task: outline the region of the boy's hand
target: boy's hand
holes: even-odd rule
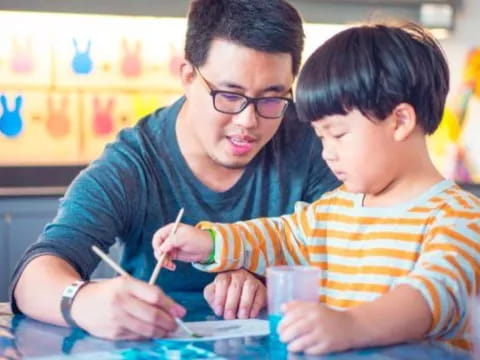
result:
[[[164,267],[172,270],[176,267],[171,260],[179,260],[185,262],[203,262],[207,260],[213,250],[213,242],[209,232],[184,224],[179,224],[175,235],[169,237],[171,231],[174,224],[172,223],[157,230],[153,237],[152,242],[155,256],[158,260],[163,253],[167,253],[169,259],[164,262]]]
[[[285,315],[278,327],[278,331],[282,342],[288,343],[288,350],[292,352],[297,352],[304,351],[305,353],[315,355],[347,350],[353,346],[354,319],[348,311],[339,311],[331,309],[324,305],[318,303],[301,301],[293,301],[284,305],[282,309]]]

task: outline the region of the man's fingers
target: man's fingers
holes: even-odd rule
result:
[[[260,310],[266,306],[267,296],[266,288],[263,284],[259,284],[256,292],[250,312],[250,318],[254,318],[258,316]]]
[[[215,280],[215,288],[213,305],[213,309],[216,315],[220,316],[224,315],[224,310],[227,297],[228,290],[230,283],[230,278],[229,274],[218,274]]]
[[[123,328],[129,332],[134,334],[138,335],[138,339],[163,338],[168,332],[164,328],[158,327],[155,324],[143,321],[130,314],[126,314],[127,319],[123,323]],[[135,335],[131,337],[127,333],[123,338],[134,338],[135,340]]]
[[[241,291],[241,296],[239,304],[238,313],[238,318],[245,319],[249,317],[250,313],[258,287],[258,285],[254,281],[246,280]]]
[[[243,284],[233,278],[229,285],[225,301],[224,318],[228,320],[237,318],[236,316],[241,295]]]
[[[138,298],[150,304],[163,309],[169,313],[173,316],[182,317],[185,315],[186,311],[182,306],[174,302],[171,298],[164,294],[162,290],[156,286],[150,285],[142,281],[132,278],[127,278],[124,281],[128,282],[125,286],[128,292]]]
[[[165,309],[159,308],[144,302],[137,298],[132,296],[127,296],[123,303],[124,310],[131,316],[139,320],[145,324],[144,328],[156,333],[159,332],[170,332],[176,329],[177,325],[172,315],[166,312]]]
[[[215,282],[212,282],[205,287],[203,292],[205,300],[206,300],[209,305],[212,309],[214,308],[215,292]]]

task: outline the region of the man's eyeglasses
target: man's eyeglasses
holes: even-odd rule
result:
[[[282,117],[290,104],[292,103],[292,99],[285,97],[257,97],[253,98],[234,92],[219,90],[214,90],[197,68],[194,68],[203,82],[208,89],[213,101],[213,105],[216,110],[222,113],[231,114],[238,114],[244,110],[249,104],[253,103],[256,112],[260,117],[270,119],[276,119]]]

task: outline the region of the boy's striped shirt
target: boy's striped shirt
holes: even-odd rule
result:
[[[480,273],[480,200],[457,186],[453,182],[445,180],[437,184],[416,199],[397,206],[378,208],[362,207],[363,195],[348,192],[342,187],[329,193],[310,205],[297,204],[294,214],[273,218],[264,218],[230,224],[217,224],[202,222],[197,226],[215,229],[215,263],[208,265],[195,264],[199,269],[210,271],[223,271],[243,267],[258,274],[264,275],[267,266],[286,264],[312,265],[322,269],[322,279],[319,288],[319,300],[333,308],[346,309],[377,298],[399,284],[409,284],[421,292],[430,306],[434,320],[428,336],[465,348],[470,347],[466,316],[469,297],[477,292]]]

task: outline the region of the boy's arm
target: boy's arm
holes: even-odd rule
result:
[[[308,255],[305,240],[310,237],[315,219],[314,214],[314,204],[307,206],[299,203],[293,214],[274,218],[262,218],[246,221],[237,222],[233,224],[225,224],[202,222],[196,226],[205,229],[210,229],[214,231],[214,261],[210,264],[194,264],[199,270],[215,272],[237,269],[244,267],[251,272],[264,276],[267,265],[300,264],[308,265]]]
[[[478,219],[469,221],[460,218],[453,221],[437,219],[437,224],[433,226],[426,236],[422,252],[415,268],[408,276],[397,281],[395,289],[373,302],[359,306],[351,311],[357,323],[363,324],[358,346],[379,345],[427,337],[460,340],[466,328],[468,301],[478,287],[480,263],[480,225]]]
[[[355,325],[352,329],[351,342],[352,348],[357,348],[386,345],[421,339],[424,338],[431,326],[432,320],[432,314],[427,302],[420,291],[408,285],[400,285],[388,293],[371,302],[368,302],[353,308],[348,311]]]
[[[467,310],[469,297],[477,292],[480,267],[480,215],[463,211],[456,214],[440,215],[435,217],[434,222],[424,236],[421,253],[413,270],[407,275],[397,280],[390,291],[374,300],[343,311],[334,310],[320,304],[293,302],[285,306],[285,316],[279,327],[281,339],[289,344],[289,350],[316,354],[362,347],[385,345],[428,338],[447,340],[453,345],[469,348],[466,331],[467,327]]]
[[[427,336],[449,339],[462,337],[467,325],[467,315],[469,298],[478,290],[478,283],[480,267],[480,216],[478,212],[472,219],[462,218],[460,213],[436,218],[436,222],[426,235],[422,251],[415,268],[409,276],[399,280],[396,285],[407,284],[420,291],[428,304],[432,315],[432,323]]]
[[[288,343],[288,350],[293,352],[302,351],[306,353],[315,355],[348,350],[348,349],[393,344],[423,338],[431,322],[431,315],[430,310],[421,293],[407,285],[402,285],[391,292],[371,302],[365,303],[349,310],[334,310],[325,305],[313,302],[293,301],[282,306],[285,315],[277,328],[282,341]]]

